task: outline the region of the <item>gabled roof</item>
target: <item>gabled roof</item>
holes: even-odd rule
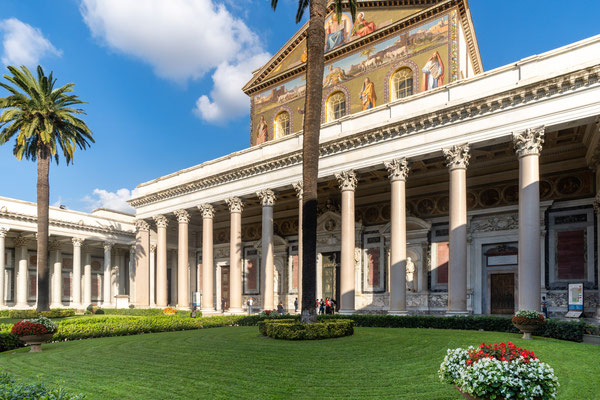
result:
[[[454,7],[458,7],[463,25],[468,48],[473,64],[475,74],[483,72],[481,60],[471,18],[467,0],[386,0],[364,1],[359,0],[357,12],[370,8],[399,7],[427,7],[408,16],[358,39],[352,41],[326,53],[325,62],[329,61],[399,30],[413,25],[425,19]],[[308,25],[308,21],[298,31],[264,66],[254,72],[253,77],[242,89],[247,95],[251,95],[281,81],[304,72],[306,68],[306,63],[302,62],[298,65],[294,65],[281,71],[278,70],[293,51],[300,48],[306,39]],[[333,12],[334,4],[330,2],[328,9],[328,16]]]

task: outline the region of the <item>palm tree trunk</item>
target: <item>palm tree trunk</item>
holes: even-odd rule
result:
[[[325,33],[324,26],[326,14],[326,0],[310,0],[310,18],[307,30],[307,57],[306,88],[303,142],[303,216],[302,227],[303,231],[302,272],[302,308],[301,319],[302,323],[312,323],[317,321],[316,308],[316,246],[317,234],[316,230],[317,220],[317,187],[319,152],[319,137],[321,122],[322,86],[323,78]]]
[[[38,218],[37,233],[37,311],[49,311],[49,284],[48,261],[49,212],[49,164],[50,158],[48,152],[43,149],[39,149],[37,159],[38,174],[37,179],[37,214]]]

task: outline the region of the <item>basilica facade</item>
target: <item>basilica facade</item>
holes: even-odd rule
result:
[[[510,314],[519,309],[539,309],[544,298],[551,314],[562,315],[567,311],[567,288],[570,283],[582,283],[585,316],[599,315],[598,268],[598,213],[600,171],[600,35],[484,73],[467,0],[392,0],[359,2],[355,20],[345,10],[338,21],[331,5],[326,24],[325,62],[318,190],[317,298],[336,298],[341,313]],[[247,149],[140,184],[130,204],[137,209],[128,244],[133,246],[127,272],[123,272],[123,293],[135,307],[190,306],[198,301],[204,313],[244,313],[251,297],[256,309],[274,309],[280,302],[290,311],[302,292],[302,217],[302,134],[306,62],[305,25],[243,87],[251,102],[250,145]]]

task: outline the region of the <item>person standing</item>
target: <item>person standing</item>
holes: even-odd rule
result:
[[[253,312],[253,299],[254,298],[250,297],[247,302],[248,308],[249,315],[250,314],[254,313]]]
[[[319,314],[324,314],[325,308],[325,303],[322,298],[320,301]]]
[[[226,302],[225,298],[222,298],[221,305],[222,313],[224,313],[225,312]]]
[[[548,317],[548,310],[547,305],[548,303],[545,296],[543,296],[542,299],[542,311],[546,320]]]
[[[282,302],[279,302],[278,306],[277,304],[277,311],[279,315],[283,315],[284,314],[284,310]]]
[[[298,311],[298,300],[296,297],[294,303],[295,313],[299,312]]]

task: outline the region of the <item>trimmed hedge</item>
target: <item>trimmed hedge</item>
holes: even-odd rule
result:
[[[9,332],[0,332],[0,352],[8,351],[25,346],[25,343],[18,337]]]
[[[434,316],[399,316],[385,315],[356,314],[352,315],[319,315],[319,320],[338,319],[352,319],[357,327],[415,328],[449,329],[464,330],[477,330],[516,333],[520,333],[513,325],[510,318],[491,316],[454,316],[450,317]],[[587,325],[582,321],[577,322],[548,319],[534,335],[577,342],[581,342]]]
[[[131,309],[103,309],[105,315],[115,315],[138,316],[150,316],[163,315],[163,309],[157,308],[141,309],[137,309],[133,308]],[[189,316],[192,310],[177,310],[176,315],[184,317],[185,316]],[[197,317],[201,317],[202,313],[197,309]]]
[[[35,310],[8,310],[8,318],[21,319],[28,319],[35,318],[39,316],[43,316],[49,318],[61,318],[70,317],[75,315],[75,309],[52,309],[49,311],[45,311],[39,312]]]
[[[353,326],[353,321],[344,319],[324,321],[311,324],[303,324],[298,321],[291,319],[286,320],[271,320],[259,322],[259,331],[264,335],[275,339],[294,340],[313,340],[334,338],[352,335],[354,333]]]
[[[60,387],[49,387],[40,382],[33,384],[25,384],[6,373],[0,373],[0,399],[11,400],[37,400],[41,399],[48,400],[83,400],[84,396],[80,394],[73,394],[66,391]]]

